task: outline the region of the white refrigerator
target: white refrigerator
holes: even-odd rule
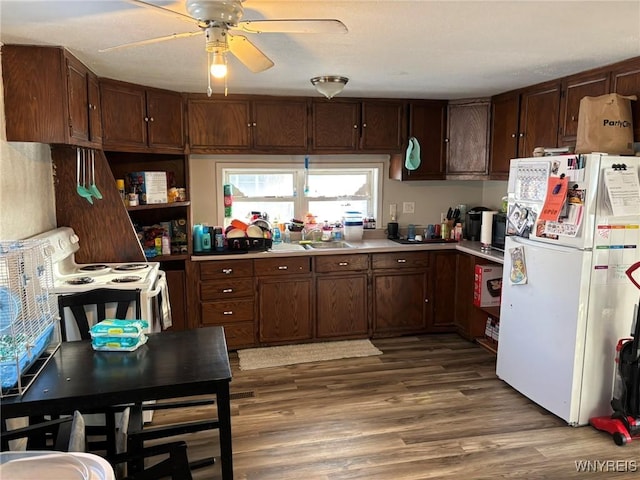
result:
[[[511,161],[508,185],[508,219],[504,261],[499,340],[496,372],[499,377],[527,397],[573,426],[588,424],[590,417],[610,414],[616,366],[615,362],[617,341],[630,335],[640,292],[624,272],[640,259],[640,190],[638,178],[639,157],[626,157],[591,154],[517,159]]]

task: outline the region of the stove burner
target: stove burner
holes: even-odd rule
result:
[[[66,281],[67,284],[74,285],[81,285],[88,284],[94,282],[94,279],[90,277],[78,277]]]
[[[149,264],[139,264],[133,263],[135,264],[125,264],[114,267],[114,270],[119,271],[134,271],[149,268]]]
[[[115,283],[129,283],[136,282],[141,280],[141,276],[130,275],[132,276],[124,276],[115,278],[110,282]]]
[[[95,264],[91,265],[86,265],[79,267],[79,270],[84,271],[99,271],[104,270],[109,268],[108,265],[102,264]]]

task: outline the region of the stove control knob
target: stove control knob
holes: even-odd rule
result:
[[[70,238],[72,244],[77,244],[79,242],[79,238],[77,234],[73,234]]]

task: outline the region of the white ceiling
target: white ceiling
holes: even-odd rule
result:
[[[539,1],[517,0],[504,1],[296,0],[245,0],[244,19],[337,18],[348,26],[348,34],[244,34],[276,63],[274,67],[261,73],[252,73],[234,59],[230,59],[229,93],[244,93],[311,96],[318,95],[308,80],[313,76],[337,74],[351,79],[341,96],[453,99],[486,96],[560,77],[640,55],[640,0],[614,1]],[[99,49],[144,39],[198,30],[188,23],[120,0],[64,1],[0,0],[0,40],[4,43],[59,45],[66,47],[99,76],[184,92],[205,92],[207,83],[204,37],[199,36],[99,54]],[[185,13],[184,1],[148,0],[153,3]],[[215,84],[213,92],[222,93],[224,87]]]

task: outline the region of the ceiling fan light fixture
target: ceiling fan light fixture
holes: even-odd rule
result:
[[[330,99],[342,92],[349,79],[347,77],[331,75],[326,76],[320,76],[311,78],[310,80],[318,92],[325,96],[326,98]]]
[[[226,77],[227,73],[227,64],[226,57],[225,53],[214,52],[212,55],[212,59],[210,69],[211,74],[215,78],[222,78]]]

